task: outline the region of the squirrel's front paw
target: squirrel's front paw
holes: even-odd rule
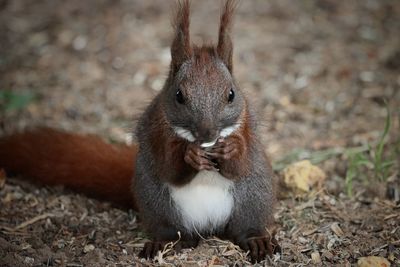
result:
[[[253,263],[258,262],[262,262],[260,261],[264,260],[267,255],[271,256],[276,253],[280,253],[281,249],[275,237],[271,237],[269,235],[265,236],[253,237],[245,239],[239,242],[239,246],[245,251],[249,251],[249,255]]]
[[[228,160],[233,158],[238,155],[241,150],[241,146],[242,142],[241,138],[237,136],[230,136],[230,137],[223,139],[219,139],[215,145],[211,148],[211,150],[206,152],[206,153],[209,157],[224,160]]]
[[[189,143],[186,148],[184,159],[184,161],[196,170],[199,171],[203,170],[218,171],[215,167],[216,165],[201,147],[193,143]]]

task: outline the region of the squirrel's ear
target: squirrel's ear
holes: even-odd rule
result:
[[[178,1],[175,19],[173,22],[175,32],[175,36],[171,48],[171,56],[172,60],[171,64],[174,69],[174,71],[178,70],[182,63],[190,58],[192,54],[192,47],[191,49],[189,30],[190,22],[189,18],[190,12],[190,4],[188,0],[184,0],[182,1]]]
[[[238,3],[234,0],[227,0],[225,4],[221,15],[220,22],[217,51],[218,55],[222,60],[232,74],[232,68],[233,68],[232,64],[233,46],[232,41],[230,35],[233,21],[233,17],[234,11]]]

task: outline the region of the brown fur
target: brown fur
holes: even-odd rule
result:
[[[4,168],[6,171],[20,174],[36,183],[51,185],[62,185],[88,195],[106,200],[125,207],[136,207],[132,194],[129,189],[134,172],[134,159],[137,153],[137,147],[115,146],[106,143],[98,137],[90,135],[86,136],[68,133],[48,128],[42,128],[1,138],[0,139],[0,168]]]
[[[220,20],[220,24],[218,40],[217,50],[220,57],[224,62],[231,73],[232,73],[233,67],[232,61],[233,47],[232,41],[230,35],[233,21],[233,17],[237,4],[237,2],[233,0],[228,0],[225,4]]]
[[[192,56],[192,47],[191,47],[189,30],[190,26],[190,18],[189,20],[190,12],[190,2],[187,0],[183,1],[179,1],[177,5],[176,15],[174,20],[173,25],[175,29],[175,36],[171,48],[172,62],[171,60],[172,71],[176,71],[182,63]]]
[[[230,161],[219,161],[221,174],[226,177],[229,177],[234,180],[238,180],[242,177],[245,177],[251,174],[251,167],[249,159],[249,154],[250,152],[248,148],[252,146],[251,142],[255,139],[251,130],[248,120],[248,114],[247,108],[245,108],[241,117],[242,122],[240,127],[237,131],[230,135],[227,139],[231,139],[235,140],[237,151],[232,157]],[[240,164],[236,163],[240,162]]]
[[[158,107],[152,118],[154,125],[164,125],[164,127],[156,127],[155,129],[148,133],[149,138],[151,141],[151,149],[156,162],[157,173],[165,182],[169,182],[176,185],[181,185],[187,183],[191,172],[194,176],[194,171],[183,162],[183,159],[187,142],[175,136],[165,125],[168,125],[164,113]]]

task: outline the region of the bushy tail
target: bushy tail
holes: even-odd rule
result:
[[[47,128],[41,128],[0,138],[0,168],[5,169],[7,173],[13,173],[21,175],[25,178],[37,183],[48,185],[63,185],[74,190],[88,195],[110,201],[120,206],[136,208],[131,190],[131,180],[134,174],[134,167],[137,151],[136,147],[109,145],[98,137],[91,135],[84,136]]]

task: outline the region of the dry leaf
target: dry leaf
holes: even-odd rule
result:
[[[367,256],[369,257],[365,257],[359,258],[359,259],[357,263],[359,267],[376,267],[374,266],[383,267],[388,267],[390,266],[390,262],[386,259],[382,257],[374,256]]]
[[[326,177],[326,175],[320,168],[316,166],[311,164],[309,160],[303,160],[305,161],[300,161],[292,164],[286,167],[283,171],[284,181],[287,187],[291,188],[297,191],[304,192],[308,192],[315,188],[319,188],[322,184]]]

